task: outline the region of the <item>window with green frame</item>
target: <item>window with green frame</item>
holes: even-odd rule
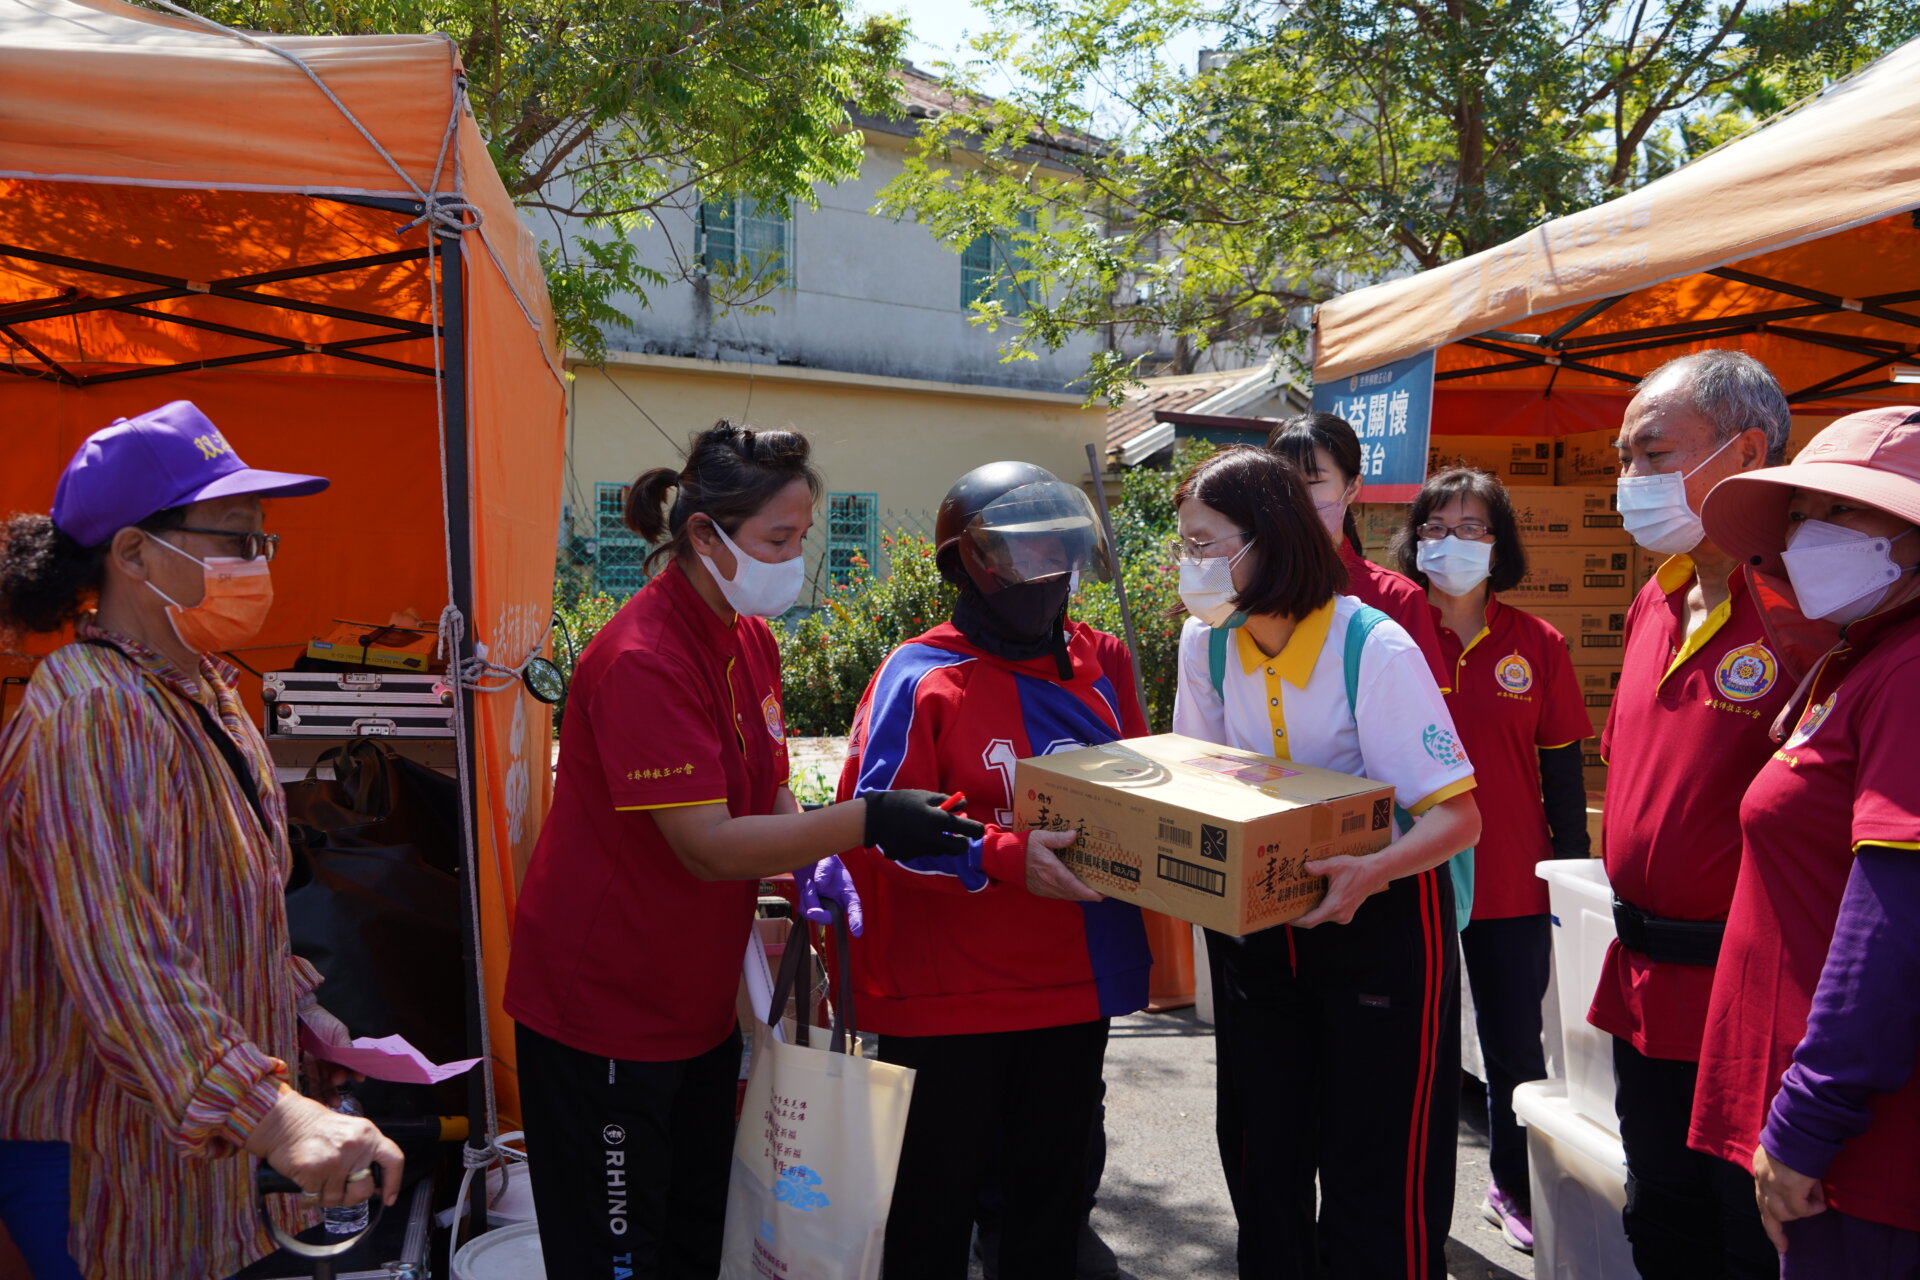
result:
[[[999,301],[1005,314],[1017,316],[1027,310],[1027,296],[1015,279],[1017,273],[1028,269],[1028,263],[1015,238],[1007,233],[982,235],[966,246],[961,255],[961,308],[968,309],[977,301]],[[1037,228],[1032,211],[1021,211],[1014,231],[1030,232]]]
[[[862,559],[870,572],[876,568],[878,515],[876,493],[829,493],[826,562],[829,578],[836,583],[846,582],[855,571],[856,557]]]
[[[729,197],[701,201],[699,212],[699,259],[704,270],[755,277],[777,272],[790,276],[792,271],[792,223],[790,205],[784,200],[761,202],[748,198]]]
[[[648,544],[625,526],[623,516],[629,485],[615,482],[598,482],[595,486],[595,537],[594,576],[597,589],[617,599],[629,598],[645,584],[644,562],[649,550]]]

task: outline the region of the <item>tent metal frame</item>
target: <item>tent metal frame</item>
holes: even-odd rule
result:
[[[1855,313],[1920,332],[1920,316],[1894,309],[1894,304],[1920,300],[1920,290],[1907,290],[1852,299],[1733,267],[1719,267],[1701,273],[1800,300],[1800,304],[1602,334],[1577,334],[1586,324],[1631,295],[1614,295],[1598,300],[1544,335],[1496,329],[1454,340],[1458,345],[1508,358],[1499,363],[1435,372],[1436,383],[1532,368],[1565,369],[1635,386],[1641,377],[1591,364],[1592,360],[1687,344],[1703,338],[1725,338],[1760,333],[1861,355],[1865,362],[1844,372],[1786,394],[1790,405],[1898,386],[1891,378],[1873,380],[1870,375],[1920,353],[1920,342],[1902,343],[1882,338],[1820,332],[1791,325],[1785,322],[1819,316]]]
[[[425,246],[202,281],[0,243],[0,259],[35,263],[154,286],[113,297],[90,296],[73,286],[43,299],[31,299],[0,308],[0,339],[28,354],[41,368],[27,368],[10,361],[0,364],[0,372],[80,387],[308,355],[325,356],[431,378],[436,374],[432,367],[368,353],[365,348],[424,338],[448,337],[445,323],[437,333],[432,324],[258,291],[261,286],[429,259],[431,250]],[[22,326],[104,310],[158,323],[220,334],[262,344],[262,349],[195,361],[82,375],[63,367],[20,330]],[[385,332],[324,343],[311,343],[255,329],[156,309],[150,303],[206,295],[276,310],[314,315],[370,326]],[[320,197],[346,203],[419,215],[419,202],[350,197]]]
[[[325,355],[434,379],[435,368],[368,354],[364,348],[421,338],[440,341],[441,414],[439,424],[444,459],[443,498],[449,553],[451,602],[467,620],[474,618],[474,582],[462,235],[425,223],[424,230],[437,244],[200,282],[0,243],[0,258],[35,262],[148,284],[153,288],[111,298],[88,297],[72,286],[54,296],[0,307],[0,337],[34,357],[44,372],[0,362],[0,371],[79,387],[305,355]],[[87,375],[66,370],[18,330],[21,325],[109,309],[157,322],[259,342],[267,349],[197,361]],[[439,291],[440,326],[254,291],[263,285],[412,261],[428,263],[426,286]],[[153,309],[149,303],[201,294],[275,309],[318,315],[384,329],[383,333],[325,343],[308,343],[257,330]],[[460,876],[461,950],[468,1057],[486,1057],[492,1052],[483,1035],[485,988],[480,968],[475,883],[464,871]],[[467,1073],[468,1150],[487,1151],[490,1135],[486,1078],[480,1070]],[[462,682],[460,696],[464,732],[454,744],[466,778],[476,778],[475,693]],[[310,196],[419,218],[425,212],[419,201],[342,195]],[[478,850],[478,788],[460,806],[462,848]],[[470,1197],[469,1230],[476,1234],[487,1229],[486,1196]],[[469,626],[448,661],[465,663],[474,656],[475,639]]]

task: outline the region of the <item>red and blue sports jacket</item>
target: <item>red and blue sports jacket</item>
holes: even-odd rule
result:
[[[1116,638],[1076,622],[1067,626],[1073,679],[1061,681],[1052,655],[1026,661],[1002,659],[972,645],[948,622],[893,650],[871,681],[856,713],[839,799],[879,789],[914,788],[966,794],[966,812],[989,829],[961,855],[892,862],[872,848],[844,854],[866,907],[864,934],[852,940],[852,975],[861,1027],[889,1035],[971,1034],[1067,1025],[1137,1011],[1146,1004],[1151,956],[1138,908],[1116,900],[1082,903],[1033,896],[1025,885],[1026,832],[1011,829],[1016,760],[1147,733],[1134,691],[1129,654]]]

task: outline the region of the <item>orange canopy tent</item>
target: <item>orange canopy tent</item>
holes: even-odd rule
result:
[[[1316,381],[1325,384],[1436,348],[1434,434],[1558,435],[1617,426],[1638,380],[1666,360],[1707,347],[1740,347],[1777,374],[1796,413],[1830,416],[1877,403],[1920,401],[1916,355],[1920,322],[1920,198],[1920,41],[1900,48],[1804,107],[1628,195],[1550,223],[1500,246],[1415,276],[1352,292],[1323,305],[1316,316]]]
[[[512,674],[544,645],[550,614],[564,434],[562,374],[537,249],[500,182],[465,102],[462,71],[450,41],[430,36],[264,38],[106,0],[0,0],[0,418],[13,451],[0,474],[0,511],[48,511],[59,471],[86,435],[116,419],[182,397],[197,402],[252,465],[330,476],[326,494],[269,505],[269,526],[285,538],[274,571],[278,602],[258,646],[235,655],[255,672],[283,668],[334,618],[383,620],[403,609],[440,622],[463,661],[462,767],[485,989],[495,1060],[510,1069],[511,1037],[497,1009],[516,879],[539,828],[550,789],[548,712]],[[25,675],[32,656],[14,653],[6,674]],[[511,1070],[503,1072],[503,1106],[514,1111]]]

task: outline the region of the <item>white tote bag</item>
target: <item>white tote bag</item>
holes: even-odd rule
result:
[[[800,1015],[787,1044],[769,1023],[778,1023],[800,971],[811,963],[804,923],[795,921],[765,1019],[755,1024],[751,1068],[733,1154],[721,1280],[878,1280],[884,1234],[911,1097],[913,1070],[864,1059],[851,1053],[853,1017],[844,922],[833,928],[838,954],[833,1030],[812,1028],[804,996],[813,984],[803,979]],[[815,1036],[828,1040],[831,1050],[811,1047]]]

